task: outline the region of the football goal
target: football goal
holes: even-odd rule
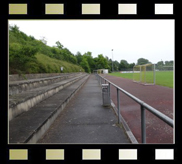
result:
[[[148,63],[150,64],[141,65],[137,65],[133,67],[133,81],[136,82],[146,85],[154,85],[155,83],[155,64]]]

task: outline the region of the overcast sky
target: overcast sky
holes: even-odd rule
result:
[[[17,25],[21,31],[38,39],[45,37],[47,41],[47,45],[52,46],[56,46],[55,41],[60,41],[62,45],[70,50],[75,55],[79,50],[82,54],[88,51],[92,52],[92,56],[96,58],[99,53],[112,59],[112,53],[111,49],[113,49],[113,60],[117,60],[119,62],[124,59],[128,61],[128,63],[136,63],[138,58],[147,58],[150,62],[155,63],[159,61],[174,60],[174,20],[121,20],[117,19],[113,20],[93,20],[88,20],[9,20],[9,25]]]

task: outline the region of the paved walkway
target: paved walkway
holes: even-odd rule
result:
[[[112,108],[107,108],[102,106],[102,98],[101,89],[97,80],[95,76],[91,75],[86,83],[82,88],[75,96],[61,113],[44,136],[37,143],[130,143],[130,142],[125,133],[123,129],[117,125],[117,118]]]

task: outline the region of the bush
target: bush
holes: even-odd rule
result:
[[[26,72],[27,68],[27,66],[26,68],[27,63],[31,62],[35,62],[36,58],[35,59],[35,54],[36,54],[38,50],[35,47],[27,45],[21,45],[16,43],[12,43],[11,45],[10,43],[9,50],[9,64],[10,70],[21,70],[22,72]]]

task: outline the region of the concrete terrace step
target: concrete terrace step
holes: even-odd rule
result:
[[[39,73],[37,74],[25,74],[19,75],[17,74],[9,75],[9,81],[18,81],[28,79],[34,79],[43,78],[57,76],[64,75],[68,75],[72,73]]]
[[[82,74],[83,73],[70,73],[68,74],[61,74],[58,76],[49,77],[39,78],[24,80],[13,81],[9,81],[9,95],[12,95],[22,93],[28,90],[29,90],[43,86],[50,85],[50,84],[58,82],[62,80],[78,76]]]
[[[37,88],[21,93],[14,95],[10,95],[9,98],[9,120],[11,120],[23,112],[27,111],[35,105],[41,101],[51,96],[67,86],[86,76],[86,74],[82,74],[76,77],[75,77],[60,81],[61,82],[54,83],[47,86]]]
[[[112,107],[104,107],[102,101],[102,91],[100,86],[95,75],[90,75],[88,80],[79,92],[70,102],[56,119],[47,132],[36,143],[48,144],[52,143],[53,144],[59,143],[60,144],[108,144],[112,144],[131,143],[126,134],[122,126],[118,124],[118,119],[113,111]]]
[[[9,143],[36,143],[48,129],[53,122],[69,101],[74,95],[81,87],[86,81],[88,79],[88,75],[78,79],[78,81],[71,85],[66,87],[57,93],[38,104],[36,105],[28,111],[23,113],[9,122]]]

